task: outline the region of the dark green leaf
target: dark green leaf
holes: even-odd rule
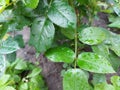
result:
[[[18,43],[11,38],[6,39],[8,40],[3,41],[0,45],[0,54],[8,54],[13,52],[19,49]]]
[[[87,76],[82,70],[78,69],[69,69],[69,70],[65,72],[63,79],[63,90],[91,90],[91,89],[88,83],[88,77]]]
[[[75,33],[73,29],[69,28],[70,29],[61,29],[61,33],[66,36],[66,37],[70,39],[74,39],[75,35],[74,33]]]
[[[97,73],[115,73],[115,72],[112,67],[108,60],[107,61],[104,57],[97,54],[95,53],[85,52],[81,54],[78,56],[78,66],[83,69],[89,71]]]
[[[106,36],[105,32],[103,31],[104,29],[103,28],[93,27],[90,27],[86,28],[80,31],[82,32],[79,32],[79,40],[84,43],[89,45],[93,45],[98,44],[105,40]]]
[[[74,52],[70,49],[66,47],[55,47],[57,48],[52,48],[45,53],[46,57],[50,60],[54,62],[61,62],[72,63],[74,60],[74,56],[75,56]]]
[[[55,0],[52,4],[49,10],[48,11],[48,15],[49,19],[57,25],[64,28],[73,27],[71,28],[76,28],[76,21],[77,23],[75,12],[73,9],[74,8],[72,8],[68,5],[69,4],[62,0]]]
[[[41,52],[43,52],[50,48],[51,45],[54,37],[55,30],[53,24],[48,20],[45,19],[47,18],[36,18],[38,19],[34,19],[36,20],[34,21],[31,29],[33,30],[31,30],[30,45],[31,45],[35,47],[36,51]]]
[[[16,59],[16,52],[11,53],[6,55],[6,60],[10,62],[11,63],[15,61]]]

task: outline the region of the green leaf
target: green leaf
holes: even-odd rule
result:
[[[18,43],[21,48],[24,48],[25,45],[24,44],[23,36],[21,35],[17,35],[14,37],[15,41],[19,42]]]
[[[2,39],[6,33],[7,31],[8,25],[7,24],[4,24],[0,25],[0,39]]]
[[[51,21],[57,25],[64,28],[73,27],[71,28],[76,28],[76,22],[77,22],[75,13],[74,9],[69,6],[68,3],[64,2],[66,1],[60,0],[55,0],[52,4],[49,10],[48,11],[48,16]]]
[[[4,84],[7,83],[10,78],[10,75],[3,75],[0,79],[0,86],[6,85]]]
[[[93,80],[92,81],[93,85],[99,84],[100,83],[104,83],[102,82],[107,83],[106,81],[106,77],[105,74],[93,74]]]
[[[22,82],[19,87],[19,90],[28,90],[29,89],[28,84],[28,82],[24,82],[26,83]]]
[[[31,30],[30,45],[34,46],[37,52],[44,52],[51,47],[52,42],[54,37],[55,30],[53,24],[48,20],[45,19],[47,18],[38,18],[34,20]]]
[[[117,90],[115,89],[114,88],[112,85],[106,83],[103,83],[99,84],[95,85],[95,86],[94,90]]]
[[[119,69],[120,63],[120,59],[115,53],[111,52],[110,51],[109,58],[110,58],[109,61],[113,67],[115,71],[118,71]]]
[[[16,70],[26,70],[27,68],[27,63],[24,61],[20,59],[18,59],[18,61],[15,67]]]
[[[110,43],[109,48],[110,46],[110,49],[114,51],[116,55],[120,56],[120,47],[119,49],[120,45],[120,35],[112,35],[109,39]]]
[[[2,76],[5,70],[6,64],[5,60],[5,56],[0,54],[0,76]]]
[[[63,77],[63,90],[91,90],[91,89],[88,83],[88,77],[87,76],[82,70],[78,69],[70,69],[66,71]]]
[[[116,90],[120,90],[120,77],[118,76],[112,76],[111,79],[111,81],[115,89]]]
[[[118,19],[116,20],[107,26],[110,26],[108,27],[120,28],[120,19]]]
[[[66,36],[66,37],[70,39],[74,39],[75,35],[75,33],[73,29],[71,28],[67,28],[69,29],[61,29],[61,33]]]
[[[6,10],[0,14],[0,23],[9,21],[10,20],[13,18],[13,14],[12,10]]]
[[[0,90],[17,90],[11,86],[7,86],[5,87],[0,87]]]
[[[35,9],[38,5],[39,1],[40,0],[22,0],[23,2],[27,7]]]
[[[3,41],[0,45],[0,54],[8,54],[12,53],[17,50],[19,49],[18,43],[11,38],[6,39],[8,40]]]
[[[6,55],[6,60],[11,63],[15,61],[16,59],[16,52],[11,53]]]
[[[40,74],[41,70],[39,67],[37,67],[33,69],[31,73],[27,76],[28,78],[35,77],[35,76]]]
[[[85,70],[97,73],[115,73],[115,72],[112,67],[108,60],[107,60],[102,56],[99,55],[95,53],[87,52],[85,52],[81,54],[78,56],[78,62],[77,62],[79,67]]]
[[[90,45],[95,45],[100,43],[105,40],[106,36],[105,32],[103,31],[104,29],[103,28],[93,27],[88,27],[82,30],[81,31],[80,33],[79,31],[79,40],[84,43]]]
[[[57,48],[52,48],[48,50],[45,54],[46,57],[50,60],[54,62],[59,62],[72,63],[74,60],[75,55],[73,51],[69,48],[65,47],[55,47]]]

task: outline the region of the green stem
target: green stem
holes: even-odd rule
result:
[[[74,60],[75,62],[74,67],[76,70],[77,62],[77,57],[78,51],[77,53],[78,45],[77,40],[78,36],[77,33],[77,29],[75,29],[75,36],[74,40],[75,46],[75,56]]]

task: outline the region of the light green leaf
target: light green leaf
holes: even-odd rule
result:
[[[0,87],[0,90],[17,90],[11,86],[7,86],[5,87]]]
[[[27,68],[27,63],[25,61],[18,59],[18,61],[15,67],[15,69],[20,70],[26,70]]]
[[[7,83],[10,77],[10,75],[2,75],[4,76],[0,77],[0,86],[6,85],[4,84]]]
[[[78,62],[77,62],[79,67],[85,70],[97,73],[115,73],[115,72],[112,67],[109,61],[104,58],[104,57],[99,55],[95,53],[87,52],[85,52],[81,54],[78,56]]]
[[[75,12],[73,8],[69,6],[69,4],[62,0],[55,0],[52,4],[49,10],[48,11],[48,16],[51,21],[57,25],[64,28],[73,27],[71,28],[76,28],[76,21],[77,23]]]
[[[88,83],[88,77],[87,76],[82,70],[78,69],[70,69],[66,71],[63,77],[63,90],[91,90],[91,88]]]
[[[120,35],[113,35],[109,38],[110,42],[110,46],[109,44],[110,49],[114,51],[116,54],[116,55],[120,56],[120,47],[119,49],[120,45]]]
[[[48,20],[45,19],[47,18],[36,18],[38,19],[34,19],[36,20],[34,21],[31,29],[33,30],[31,30],[30,45],[31,45],[35,47],[36,51],[40,52],[44,52],[51,47],[52,42],[54,37],[55,29],[52,23]]]
[[[6,22],[12,19],[13,18],[13,14],[12,10],[6,10],[0,14],[0,24],[2,22]]]
[[[25,5],[30,8],[34,8],[33,9],[37,7],[39,2],[39,0],[22,0]]]
[[[105,40],[106,36],[105,32],[103,31],[104,29],[103,28],[93,27],[88,27],[82,30],[81,31],[80,33],[79,31],[79,40],[84,43],[90,45],[95,45],[100,43]]]
[[[107,26],[110,26],[108,27],[120,28],[120,19],[118,19],[116,20]]]
[[[57,48],[52,48],[45,53],[46,57],[50,60],[54,62],[61,62],[72,63],[74,60],[75,55],[73,51],[69,48],[65,47],[55,47]]]
[[[8,39],[2,42],[0,46],[0,54],[8,54],[12,53],[17,50],[19,49],[18,43],[11,38],[8,38]]]
[[[92,81],[93,85],[99,84],[100,83],[104,83],[102,82],[107,83],[105,74],[93,74],[93,80]]]
[[[94,90],[117,90],[115,89],[114,88],[112,85],[106,83],[103,83],[95,85]]]
[[[0,76],[2,76],[5,70],[6,64],[5,60],[5,56],[0,54]]]
[[[120,77],[118,76],[112,76],[111,79],[111,81],[115,89],[116,90],[120,90]]]
[[[34,68],[30,74],[28,74],[27,78],[28,76],[28,78],[35,77],[35,76],[40,74],[41,70],[39,67],[35,67],[37,68]]]

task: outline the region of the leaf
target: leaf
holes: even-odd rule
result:
[[[110,51],[109,58],[110,58],[109,61],[113,67],[115,71],[118,71],[119,69],[120,63],[120,59],[115,53],[111,52]]]
[[[0,23],[9,21],[10,20],[13,18],[13,14],[12,10],[6,10],[0,14]]]
[[[115,73],[115,72],[112,67],[110,63],[107,61],[109,60],[107,60],[103,57],[95,53],[87,52],[85,52],[81,54],[78,56],[78,61],[77,62],[79,67],[85,70],[97,73]]]
[[[120,45],[120,35],[112,35],[109,39],[110,43],[109,47],[111,47],[109,48],[115,52],[115,55],[116,53],[119,57],[120,55],[120,47],[119,49]]]
[[[63,77],[63,90],[91,90],[91,89],[88,83],[88,77],[87,76],[82,70],[78,69],[70,69],[66,71]]]
[[[88,27],[82,30],[81,31],[80,33],[79,31],[79,40],[84,43],[90,45],[95,45],[100,43],[104,41],[106,37],[106,35],[104,31],[103,32],[104,29],[103,28],[93,27]]]
[[[9,54],[14,52],[19,49],[18,43],[11,38],[8,38],[8,39],[2,42],[0,46],[0,54]]]
[[[15,67],[16,70],[26,70],[27,68],[27,63],[24,61],[20,59],[18,59],[18,61]]]
[[[69,48],[65,47],[55,47],[57,48],[52,48],[48,50],[45,54],[46,57],[50,60],[54,62],[59,62],[72,63],[74,60],[75,55],[73,51]]]
[[[74,39],[75,35],[75,33],[73,29],[69,28],[70,29],[61,29],[61,33],[66,36],[66,37],[70,39]]]
[[[7,31],[8,25],[6,24],[2,24],[0,27],[0,39],[2,39],[6,33]]]
[[[75,12],[73,9],[74,8],[72,8],[68,5],[69,4],[62,0],[55,0],[51,5],[50,9],[48,11],[48,16],[51,21],[57,25],[64,28],[70,28],[68,27],[76,28],[76,21],[77,23]]]
[[[15,61],[16,59],[16,52],[11,53],[6,55],[6,60],[11,63]]]
[[[4,83],[7,83],[10,78],[10,75],[5,75],[7,74],[3,75],[0,79],[0,87],[4,85],[6,84]]]
[[[52,42],[54,37],[55,29],[52,23],[48,20],[45,19],[47,18],[38,18],[34,20],[31,30],[30,45],[34,46],[37,52],[44,52],[51,47]]]
[[[3,88],[0,88],[2,90],[17,90],[11,86],[7,86]]]
[[[118,16],[120,16],[120,5],[119,4],[115,4],[113,7],[113,9]]]
[[[6,64],[5,60],[5,56],[0,54],[0,76],[2,76],[5,70]]]
[[[118,19],[116,20],[107,26],[110,26],[108,27],[120,28],[120,19]]]
[[[103,83],[107,83],[106,80],[106,76],[103,74],[93,74],[93,78],[92,82],[94,86],[97,84]]]
[[[111,79],[111,81],[115,89],[116,90],[120,90],[120,77],[118,76],[112,76]]]
[[[103,83],[99,84],[95,85],[95,86],[94,90],[117,90],[115,89],[114,88],[112,85],[106,83]]]
[[[35,76],[40,74],[41,70],[38,66],[38,69],[37,67],[33,69],[31,73],[27,76],[28,78],[35,77]]]
[[[23,2],[27,7],[35,9],[38,5],[39,1],[40,0],[22,0]]]

